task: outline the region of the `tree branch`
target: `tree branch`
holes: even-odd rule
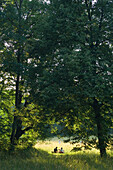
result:
[[[99,31],[100,31],[102,27],[103,15],[103,7],[101,10],[101,15],[99,23],[100,23],[99,26]]]
[[[89,6],[87,0],[85,0],[85,3],[87,8],[88,18],[90,22],[90,28],[89,26],[90,31],[89,36],[90,34],[90,40],[89,42],[91,49],[93,46],[92,33],[92,22],[91,24],[92,19],[91,16],[92,12],[90,12],[90,8],[92,3],[89,4]]]
[[[99,33],[101,31],[103,18],[104,14],[103,16],[104,12],[103,8],[101,8],[101,14],[99,24]],[[99,40],[97,40],[96,44],[96,48],[98,46],[99,42]]]
[[[22,128],[18,128],[15,135],[15,138],[18,140],[20,136],[21,136],[27,131],[31,129],[32,129],[33,125],[32,125],[28,127],[23,130],[20,129]]]
[[[87,0],[85,0],[85,2],[87,9],[89,21],[91,21],[91,16],[90,11]]]
[[[22,134],[23,134],[27,131],[31,129],[32,129],[33,125],[32,125],[28,127],[23,130],[22,129]]]
[[[19,9],[18,4],[16,0],[14,0],[14,2],[17,8],[18,11]]]

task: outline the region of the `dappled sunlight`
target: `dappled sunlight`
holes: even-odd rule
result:
[[[112,170],[113,164],[111,159],[109,159],[109,154],[107,159],[101,158],[100,159],[99,151],[95,149],[90,150],[86,150],[75,152],[70,152],[74,146],[69,144],[70,143],[62,143],[64,142],[59,143],[58,141],[53,142],[49,142],[45,141],[47,142],[38,142],[35,146],[39,151],[39,148],[48,152],[48,156],[50,160],[51,159],[50,161],[54,160],[54,163],[62,165],[69,169],[85,169],[83,170],[89,169],[87,170],[94,169],[94,170],[101,169],[110,169]],[[65,153],[63,154],[55,153],[51,153],[51,149],[52,151],[54,147],[56,147],[57,145],[58,148],[63,147],[65,151]]]
[[[67,151],[63,154],[58,154],[60,153],[54,154],[56,153],[53,154],[50,152],[57,143],[49,143],[45,142],[47,143],[41,143],[39,146],[39,142],[34,148],[20,149],[10,153],[8,152],[0,152],[0,158],[1,156],[0,163],[0,170],[54,170],[52,169],[57,170],[90,170],[112,170],[113,164],[113,153],[111,154],[112,156],[110,156],[110,153],[106,159],[102,158],[100,158],[99,153],[100,152],[94,151],[86,151],[70,152],[70,150],[71,148],[66,147],[66,144],[62,145]],[[69,144],[67,145],[68,147],[69,145]],[[43,149],[40,148],[43,147]]]
[[[69,153],[73,148],[75,145],[73,145],[69,143],[64,143],[63,141],[57,140],[59,141],[50,141],[40,142],[42,141],[37,142],[37,145],[36,143],[35,148],[39,149],[43,149],[48,152],[51,153],[57,145],[58,149],[60,149],[62,146],[63,148],[65,153]]]

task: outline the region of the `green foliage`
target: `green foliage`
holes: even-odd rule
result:
[[[100,152],[104,152],[109,142],[110,136],[109,131],[112,126],[113,92],[113,78],[112,57],[113,41],[112,37],[113,17],[113,4],[111,0],[103,1],[72,1],[52,0],[48,3],[41,1],[34,0],[30,1],[26,0],[17,0],[13,1],[1,1],[0,6],[0,20],[1,24],[0,29],[0,34],[1,38],[0,43],[0,67],[1,83],[0,88],[1,90],[0,97],[3,103],[0,114],[7,113],[1,122],[1,127],[4,125],[1,132],[2,136],[9,135],[12,146],[13,145],[26,140],[28,143],[32,143],[32,134],[35,140],[37,138],[46,138],[50,133],[50,128],[54,121],[61,123],[62,129],[64,135],[78,137],[85,141],[92,135],[96,136],[98,139],[98,146]],[[9,132],[7,133],[3,130],[9,128]],[[12,106],[14,106],[14,111],[10,110]],[[10,99],[9,103],[5,98]],[[10,128],[9,123],[12,127]]]
[[[2,120],[0,125],[1,129],[1,138],[2,146],[4,142],[5,144],[7,138],[8,143],[11,143],[11,147],[14,148],[13,146],[18,144],[31,145],[32,142],[38,138],[45,138],[50,132],[49,125],[47,124],[51,123],[48,117],[44,116],[45,110],[42,114],[42,107],[35,105],[33,98],[30,94],[31,88],[28,83],[29,81],[33,83],[32,79],[35,72],[37,62],[34,57],[30,54],[28,50],[33,44],[33,43],[37,41],[35,38],[35,33],[34,26],[41,14],[43,10],[42,5],[44,4],[40,1],[34,0],[33,1],[21,0],[17,0],[13,1],[5,1],[1,2],[0,15],[1,26],[0,27],[0,34],[1,38],[0,43],[0,62],[1,60],[0,71],[1,78],[0,80],[1,84],[0,87],[1,91],[0,95],[1,101],[1,120]],[[32,73],[33,71],[33,76],[28,72]],[[44,132],[47,131],[47,133]]]
[[[12,104],[13,106],[13,99],[11,95],[10,97],[11,92],[8,92],[10,91],[4,89],[4,90],[2,89],[0,97],[1,102],[0,105],[0,148],[2,149],[6,149],[6,151],[9,147],[10,139],[11,132],[11,128],[13,120],[13,109]]]
[[[112,19],[113,15],[112,10],[113,5],[112,1],[98,1],[94,3],[87,1],[69,1],[63,2],[62,0],[58,1],[52,0],[48,6],[46,16],[46,20],[44,29],[42,29],[42,39],[38,41],[43,45],[46,43],[46,47],[50,47],[49,53],[46,48],[39,61],[43,60],[43,71],[34,82],[36,84],[35,88],[31,83],[32,93],[35,99],[39,98],[38,99],[37,103],[41,104],[43,103],[46,108],[51,108],[54,113],[50,116],[56,116],[56,120],[64,120],[65,127],[70,130],[70,135],[75,135],[79,132],[80,137],[86,138],[92,135],[98,137],[98,145],[100,152],[104,152],[105,149],[109,140],[109,130],[112,126],[112,122],[113,86],[113,80],[112,75],[113,71],[112,66],[112,46],[113,42],[112,37],[112,28],[113,24]],[[35,44],[35,49],[38,49],[38,44]],[[36,91],[36,88],[38,84],[38,91]],[[45,53],[45,58],[42,57]],[[37,75],[39,71],[37,68]]]

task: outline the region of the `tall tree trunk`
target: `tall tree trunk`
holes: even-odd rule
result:
[[[95,98],[94,100],[93,107],[95,114],[96,121],[97,127],[98,142],[98,147],[100,151],[100,156],[102,157],[106,156],[106,140],[104,132],[105,132],[103,122],[104,120],[102,119],[104,119],[101,115],[101,108],[100,110],[101,106],[101,104],[100,106],[98,102]]]
[[[12,132],[10,140],[11,142],[11,149],[14,149],[15,141],[15,135],[17,130],[18,124],[18,116],[14,115],[14,118],[12,126]],[[18,110],[19,106],[19,77],[20,77],[18,73],[16,83],[16,88],[15,101],[15,106]]]
[[[18,4],[16,0],[15,3],[18,13],[18,34],[17,47],[18,51],[17,56],[17,63],[19,64],[21,63],[22,49],[21,35],[22,36],[21,30],[22,32],[21,28],[22,30],[21,25],[21,9],[23,0],[19,0]],[[18,115],[14,115],[14,118],[12,126],[12,132],[10,140],[11,142],[11,148],[14,149],[14,145],[16,144],[15,142],[16,136],[19,136],[18,133],[20,134],[20,133],[22,126],[22,122],[19,117]],[[16,109],[19,109],[21,103],[21,99],[19,95],[20,91],[19,89],[20,79],[20,67],[17,73],[16,86],[15,101],[15,105]]]

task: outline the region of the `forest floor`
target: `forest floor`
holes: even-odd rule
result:
[[[113,151],[108,151],[108,157],[106,158],[100,158],[99,153],[99,151],[95,150],[82,151],[74,152],[69,152],[72,150],[73,146],[68,143],[64,143],[61,141],[46,141],[44,142],[38,142],[33,148],[21,149],[17,150],[11,154],[10,154],[6,152],[0,152],[0,170],[113,170]],[[62,146],[65,152],[66,153],[60,154],[61,153],[56,153],[56,154],[51,152],[56,146],[60,149]]]

